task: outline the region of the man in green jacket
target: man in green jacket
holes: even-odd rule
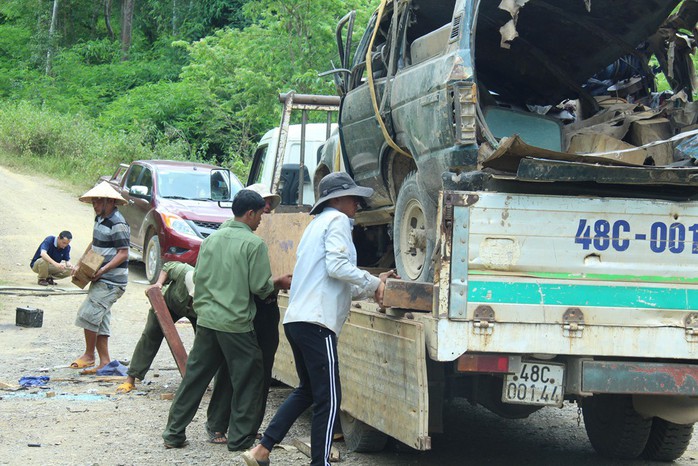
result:
[[[185,317],[189,320],[195,331],[197,317],[192,305],[194,292],[193,275],[194,268],[189,264],[171,261],[164,265],[156,283],[149,288],[160,288],[173,322]],[[152,307],[149,311],[144,330],[135,348],[128,368],[126,381],[118,386],[116,390],[117,393],[127,393],[135,389],[136,379],[143,380],[158,352],[164,337],[163,331]]]
[[[272,279],[267,247],[261,238],[252,233],[259,227],[266,203],[258,193],[248,190],[241,190],[234,199],[232,209],[236,220],[222,227],[204,240],[200,249],[194,276],[195,289],[194,306],[198,315],[196,336],[187,361],[186,372],[173,401],[165,430],[162,435],[166,448],[181,448],[187,445],[185,430],[195,415],[204,393],[222,363],[227,366],[233,391],[228,432],[228,449],[234,451],[249,448],[255,439],[259,407],[262,401],[263,371],[262,356],[253,328],[253,320],[256,310],[253,294],[263,299],[278,289],[287,289],[290,285],[290,276],[283,276]]]

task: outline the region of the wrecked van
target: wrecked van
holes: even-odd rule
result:
[[[382,2],[355,48],[352,43],[353,15],[346,15],[337,30],[341,69],[335,70],[335,83],[342,100],[339,118],[339,136],[326,143],[314,182],[333,170],[339,143],[345,167],[358,183],[376,190],[366,209],[358,214],[358,223],[365,227],[356,233],[382,249],[361,254],[365,265],[390,262],[393,256],[402,277],[419,282],[432,279],[437,195],[443,188],[463,190],[498,190],[503,184],[517,192],[614,195],[657,198],[685,199],[694,197],[695,174],[678,168],[695,166],[691,141],[698,108],[692,100],[695,84],[693,27],[698,17],[696,1],[522,0],[486,1],[464,0],[397,0]],[[666,76],[670,90],[658,93],[655,74]]]

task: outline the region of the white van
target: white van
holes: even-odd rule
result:
[[[289,125],[288,134],[282,160],[281,174],[277,191],[282,196],[282,205],[313,205],[315,201],[313,186],[313,179],[319,158],[319,150],[329,136],[329,132],[335,129],[337,125],[332,123],[328,132],[328,124],[322,123],[305,124],[305,141],[304,156],[301,161],[301,147],[302,143],[301,130],[302,124]],[[266,133],[260,140],[255,151],[247,185],[255,183],[263,183],[271,189],[274,175],[274,165],[280,137],[280,128],[276,127]],[[303,186],[301,203],[298,197],[298,188],[301,177],[300,165],[303,164],[302,180]]]

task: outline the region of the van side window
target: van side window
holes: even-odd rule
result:
[[[265,159],[272,154],[267,154],[269,146],[265,145],[257,148],[253,156],[253,160],[252,165],[250,169],[250,174],[248,179],[250,184],[261,183],[263,179],[264,172],[267,160]],[[271,163],[273,164],[273,160]]]

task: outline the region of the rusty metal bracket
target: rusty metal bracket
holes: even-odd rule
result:
[[[698,313],[690,313],[685,316],[684,321],[686,340],[689,342],[698,342]]]
[[[467,207],[472,205],[479,201],[479,195],[474,193],[463,194],[463,193],[456,191],[444,191],[444,206],[463,206]]]
[[[566,310],[562,316],[563,324],[563,336],[574,338],[581,338],[585,325],[583,312],[579,308],[571,307]]]
[[[492,307],[488,305],[479,305],[475,310],[473,316],[473,332],[476,334],[485,334],[489,335],[493,333],[495,322],[495,313]]]

